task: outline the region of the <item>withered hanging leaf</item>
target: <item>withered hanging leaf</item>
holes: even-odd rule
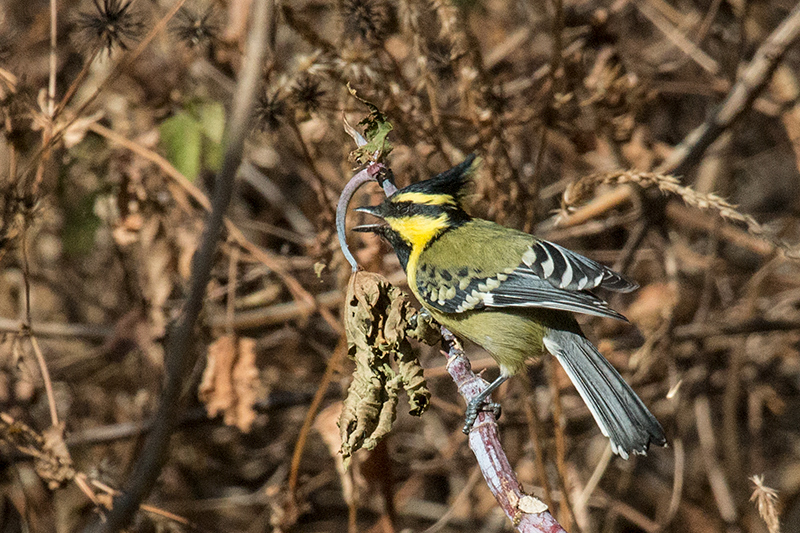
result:
[[[378,107],[372,103],[358,96],[355,90],[348,84],[348,89],[353,96],[367,106],[370,110],[370,114],[357,124],[365,127],[364,136],[368,143],[359,147],[351,152],[349,159],[359,165],[364,165],[370,162],[380,162],[391,152],[392,146],[387,137],[393,126],[386,115],[380,111]],[[377,151],[379,156],[374,156]]]
[[[37,474],[46,482],[51,490],[56,489],[75,477],[75,471],[69,451],[64,440],[64,422],[51,426],[40,434],[25,424],[16,420],[3,411],[0,415],[0,440],[14,447],[17,451],[34,459],[34,468]]]
[[[348,353],[355,361],[356,367],[339,422],[342,454],[346,462],[355,451],[361,448],[372,449],[390,430],[396,415],[396,407],[400,390],[404,388],[409,396],[411,414],[418,416],[428,407],[430,396],[418,361],[407,338],[410,332],[416,328],[415,313],[404,294],[380,275],[357,271],[351,278],[345,304],[345,326],[348,342]]]
[[[244,432],[249,431],[256,417],[253,407],[257,401],[258,370],[255,364],[255,340],[250,338],[240,338],[230,335],[221,337],[209,346],[207,365],[199,389],[200,400],[204,402],[210,417],[215,417],[219,412],[224,412],[224,422],[228,425],[234,425]]]

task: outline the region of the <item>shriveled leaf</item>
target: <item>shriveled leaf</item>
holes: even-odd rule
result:
[[[387,137],[393,126],[385,114],[381,112],[377,106],[370,102],[358,96],[353,88],[348,85],[348,89],[353,96],[360,101],[370,109],[369,115],[360,121],[357,125],[364,126],[364,136],[367,141],[365,145],[359,147],[350,153],[350,159],[359,165],[363,165],[373,161],[380,161],[388,155],[392,151],[392,146]],[[374,156],[377,151],[379,156]]]
[[[355,451],[361,448],[372,449],[391,429],[394,420],[400,390],[405,389],[409,395],[412,414],[420,415],[428,405],[429,396],[419,364],[407,338],[409,332],[417,326],[409,322],[415,313],[404,294],[380,275],[358,271],[351,278],[346,299],[345,322],[350,357],[354,359],[356,367],[339,422],[342,454],[346,462]]]
[[[199,389],[200,400],[204,402],[211,418],[222,412],[226,425],[234,425],[244,432],[249,431],[256,417],[253,407],[257,401],[258,379],[258,370],[255,365],[255,339],[241,338],[225,334],[209,346],[207,365]]]
[[[34,459],[34,470],[47,483],[49,488],[53,490],[61,486],[65,482],[74,478],[75,472],[69,451],[64,440],[64,423],[49,427],[41,435],[24,423],[16,420],[5,412],[0,412],[0,440],[14,447],[19,452]]]
[[[340,453],[340,442],[338,424],[343,408],[343,403],[337,402],[322,410],[314,420],[313,428],[320,434],[336,464],[337,472],[339,476],[345,501],[351,503],[357,501],[359,494],[367,487],[358,467],[359,461],[355,462],[348,471],[343,457]]]

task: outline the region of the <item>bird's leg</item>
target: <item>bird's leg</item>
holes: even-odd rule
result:
[[[465,425],[463,429],[463,433],[468,434],[472,428],[480,411],[492,411],[498,419],[501,413],[501,407],[499,403],[493,402],[487,402],[486,399],[503,383],[510,377],[502,374],[490,384],[480,393],[471,400],[467,405]]]

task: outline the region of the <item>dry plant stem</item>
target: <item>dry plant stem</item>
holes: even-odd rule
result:
[[[559,487],[563,495],[563,507],[560,508],[560,515],[561,521],[571,520],[571,523],[577,528],[579,528],[571,502],[570,497],[570,492],[566,482],[567,476],[565,459],[566,451],[566,446],[564,438],[563,423],[563,411],[560,392],[556,377],[556,372],[557,368],[552,359],[547,359],[548,375],[550,382],[550,389],[553,395],[553,416],[554,436],[556,452],[556,470],[559,483]]]
[[[57,0],[50,0],[50,44],[49,67],[48,100],[48,114],[52,120],[54,118],[57,68]]]
[[[770,35],[758,49],[755,56],[714,114],[705,122],[689,134],[672,152],[669,158],[656,169],[654,173],[682,175],[687,173],[717,137],[748,109],[769,81],[773,72],[787,50],[800,36],[800,4],[797,4],[790,13]],[[632,193],[629,188],[623,187],[601,197],[581,208],[562,221],[561,225],[565,227],[576,225],[611,209],[629,200]]]
[[[53,113],[53,119],[57,118],[62,113],[64,109],[70,102],[72,98],[88,75],[91,69],[91,66],[102,49],[100,47],[96,47],[84,64],[81,70],[70,85]]]
[[[713,75],[717,75],[720,69],[716,61],[707,54],[688,38],[675,28],[667,18],[656,10],[648,1],[640,2],[632,2],[644,16],[660,31],[664,34],[667,39],[702,68]]]
[[[84,103],[80,105],[71,118],[49,137],[46,142],[37,151],[31,159],[33,163],[23,171],[23,176],[28,175],[34,163],[40,168],[40,163],[45,157],[54,143],[59,141],[74,122],[78,120],[106,87],[128,69],[131,64],[136,61],[153,39],[166,28],[167,24],[187,0],[177,0],[168,12],[151,30],[133,51],[123,56],[121,60],[117,63],[107,78],[101,83]]]
[[[673,489],[665,518],[659,525],[659,530],[665,532],[677,514],[682,496],[684,482],[686,457],[682,439],[678,437],[673,439],[671,445],[674,450],[675,464]]]
[[[712,117],[688,135],[656,171],[662,173],[685,174],[717,137],[731,125],[752,103],[769,81],[773,72],[787,50],[800,35],[800,4],[797,4],[788,15],[759,48],[747,68]]]
[[[189,356],[196,321],[202,307],[217,245],[225,220],[225,212],[232,196],[235,175],[241,161],[244,143],[251,119],[251,111],[266,50],[268,27],[269,0],[255,1],[252,26],[241,76],[234,96],[228,141],[221,169],[217,177],[211,212],[198,249],[194,258],[189,292],[181,315],[167,339],[165,349],[166,382],[163,390],[155,423],[123,492],[114,502],[114,508],[109,512],[107,522],[91,525],[89,531],[117,531],[128,524],[142,501],[152,488],[166,459],[169,440],[179,408],[183,382],[190,360]]]
[[[531,436],[531,440],[534,446],[534,459],[540,483],[544,491],[544,498],[545,502],[549,508],[554,509],[552,491],[545,467],[544,456],[545,450],[541,433],[541,421],[538,414],[535,402],[535,395],[528,384],[528,395],[529,400],[524,402],[525,411]]]
[[[613,457],[613,453],[610,444],[608,444],[605,449],[602,456],[590,478],[581,492],[575,503],[575,507],[577,508],[579,513],[583,512],[582,507],[586,506],[594,491],[597,487]]]
[[[737,519],[737,513],[735,501],[723,470],[716,457],[716,447],[710,403],[706,395],[696,399],[694,405],[695,417],[701,448],[702,455],[710,487],[719,511],[720,517],[729,524],[735,523]]]
[[[104,339],[113,333],[113,327],[75,324],[50,323],[38,322],[33,326],[29,326],[32,333],[39,337],[72,337],[88,339]],[[15,320],[6,318],[0,318],[0,333],[18,333],[22,327],[26,325],[24,321]]]
[[[469,445],[475,455],[488,486],[500,506],[520,533],[556,533],[565,531],[547,510],[536,513],[525,513],[520,508],[520,504],[527,501],[542,503],[531,496],[525,494],[511,467],[500,442],[497,425],[493,413],[481,412],[469,435]],[[467,403],[479,394],[488,384],[472,372],[469,362],[452,333],[442,327],[442,334],[449,348],[447,369]]]
[[[317,198],[324,215],[333,218],[332,205],[332,201],[329,197],[324,178],[319,171],[297,123],[293,120],[288,120],[289,125],[295,136],[301,148],[302,154],[314,177],[310,184],[317,195]]]
[[[341,364],[347,352],[347,346],[343,337],[337,346],[328,362],[325,372],[310,405],[295,444],[288,480],[288,489],[292,503],[296,501],[300,461],[301,461],[306,441],[316,415],[330,383],[332,381],[334,374],[341,366]]]
[[[304,303],[303,310],[310,306],[309,313],[316,309],[334,330],[341,331],[341,325],[324,304],[316,302],[314,298],[280,263],[279,259],[275,257],[269,252],[250,242],[232,221],[226,218],[225,223],[230,238],[247,251],[256,259],[275,272],[292,294],[296,301]],[[104,137],[149,160],[160,167],[165,174],[171,178],[205,209],[210,211],[211,205],[206,195],[194,185],[163,157],[141,145],[97,123],[93,123],[88,128]]]
[[[41,349],[35,336],[31,335],[29,338],[32,346],[43,378],[52,425],[57,426],[59,422],[52,383],[48,369]]]
[[[226,311],[226,324],[225,326],[227,335],[233,336],[235,333],[233,326],[233,320],[235,307],[235,303],[237,279],[237,270],[239,259],[239,248],[234,246],[230,253],[229,260]]]
[[[44,384],[52,425],[57,426],[59,422],[57,412],[55,398],[50,375],[45,359],[37,340],[31,331],[32,318],[31,317],[31,302],[30,279],[28,249],[27,241],[28,225],[26,220],[23,225],[21,244],[21,248],[23,267],[23,279],[25,299],[25,329],[29,332],[29,337]]]

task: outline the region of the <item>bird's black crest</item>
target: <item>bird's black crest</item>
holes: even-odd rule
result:
[[[450,195],[457,199],[461,199],[466,193],[466,188],[470,181],[472,172],[476,158],[476,154],[470,154],[465,160],[456,166],[427,180],[410,185],[396,192],[395,195],[406,193],[415,192],[430,194],[443,194]]]

